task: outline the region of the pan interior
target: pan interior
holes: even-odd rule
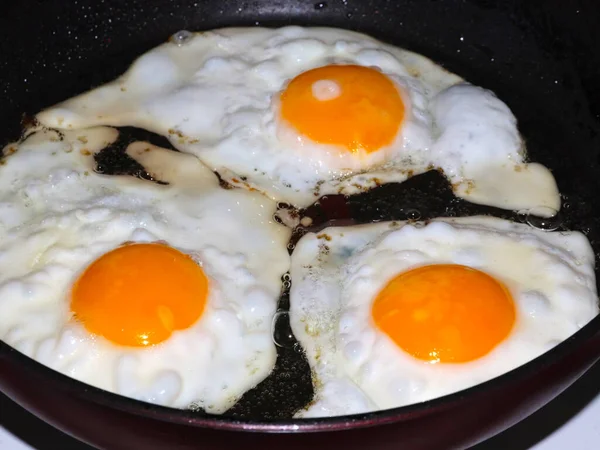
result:
[[[112,79],[123,73],[134,58],[162,42],[179,29],[200,30],[239,25],[250,26],[316,25],[346,28],[370,34],[387,42],[424,54],[471,82],[493,90],[510,107],[518,119],[531,160],[540,162],[552,170],[563,196],[562,229],[584,231],[598,256],[600,249],[600,171],[600,91],[593,87],[600,74],[600,53],[593,44],[595,26],[593,18],[597,8],[584,2],[545,2],[543,9],[522,1],[492,2],[488,0],[425,1],[311,2],[292,0],[285,2],[204,1],[136,0],[98,2],[86,0],[76,2],[24,0],[7,5],[0,20],[0,124],[0,145],[16,139],[21,131],[20,118]],[[328,196],[300,213],[313,218],[312,230],[331,224],[366,223],[383,220],[428,219],[440,216],[463,216],[486,214],[522,222],[524,218],[513,212],[472,204],[455,198],[442,175],[433,171],[415,177],[402,184],[389,184],[352,197]],[[225,415],[251,420],[288,419],[311,400],[313,391],[308,363],[292,340],[289,346],[278,348],[278,361],[273,374],[249,392]],[[151,178],[144,168],[123,157],[122,148],[133,140],[145,140],[170,148],[165,139],[142,130],[123,128],[118,142],[103,152],[97,160],[98,170],[108,174],[126,173],[146,179]],[[289,333],[289,322],[279,320],[277,333]],[[289,301],[285,291],[278,304],[283,311],[289,307]],[[299,239],[301,230],[291,239]]]

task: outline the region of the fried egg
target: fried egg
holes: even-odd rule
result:
[[[41,112],[36,118],[46,126],[64,129],[79,129],[97,125],[136,126],[167,136],[176,148],[195,155],[230,183],[258,190],[274,199],[302,207],[310,205],[322,195],[337,193],[350,195],[388,182],[398,182],[431,169],[444,171],[458,196],[474,202],[510,209],[528,209],[536,207],[558,210],[561,202],[553,176],[543,165],[525,163],[525,150],[510,109],[489,91],[472,86],[420,55],[379,42],[362,34],[339,29],[287,27],[278,29],[236,28],[194,33],[183,32],[137,59],[124,75],[110,83]]]
[[[586,237],[578,232],[546,232],[521,224],[490,217],[475,216],[467,218],[444,218],[425,223],[388,222],[352,227],[334,227],[302,236],[292,255],[290,305],[290,324],[295,335],[305,351],[313,373],[315,396],[313,403],[299,413],[299,417],[335,416],[392,408],[432,399],[470,387],[500,375],[539,356],[576,332],[598,314],[593,251]]]
[[[109,176],[95,173],[94,153],[116,140],[118,132],[107,127],[61,133],[40,129],[20,143],[6,146],[0,172],[0,338],[18,350],[53,369],[94,386],[143,401],[180,408],[202,408],[211,413],[223,413],[241,396],[265,378],[274,367],[276,353],[271,334],[271,322],[280,293],[281,277],[291,264],[286,247],[291,231],[273,221],[276,204],[256,192],[222,189],[216,176],[192,156],[138,142],[130,144],[126,152],[144,166],[161,184],[125,176]]]

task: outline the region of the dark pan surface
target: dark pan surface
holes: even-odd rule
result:
[[[0,25],[0,145],[19,137],[22,113],[35,114],[38,110],[112,79],[122,73],[136,56],[166,40],[170,34],[181,29],[199,30],[238,25],[282,26],[287,24],[333,26],[361,31],[396,45],[424,54],[471,82],[491,89],[508,104],[519,120],[519,127],[526,140],[531,158],[552,168],[563,196],[562,229],[581,230],[588,235],[597,254],[600,250],[600,130],[600,93],[597,87],[600,53],[592,50],[593,36],[572,31],[579,29],[591,30],[590,22],[600,26],[599,8],[591,1],[566,2],[466,0],[458,1],[374,1],[342,0],[318,2],[291,0],[222,2],[179,0],[92,1],[24,0],[4,5]],[[315,227],[333,223],[349,223],[488,214],[520,221],[525,219],[515,213],[474,205],[455,198],[442,175],[432,171],[401,184],[390,184],[351,198],[330,195],[302,213],[315,218]],[[239,402],[227,415],[245,419],[288,419],[312,398],[310,371],[304,356],[291,344],[278,350],[278,363],[273,373]],[[121,154],[128,141],[143,139],[170,148],[165,138],[138,129],[124,128],[118,143],[97,156],[98,171],[107,174],[126,173],[153,181],[143,167]],[[284,294],[279,307],[286,309],[289,302]],[[287,325],[280,321],[281,333]]]

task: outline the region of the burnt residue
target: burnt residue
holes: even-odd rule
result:
[[[464,217],[478,215],[486,215],[517,222],[526,222],[526,216],[515,211],[506,210],[490,206],[474,204],[455,196],[447,180],[440,172],[433,170],[413,177],[402,183],[392,183],[379,186],[369,191],[352,196],[334,195],[326,195],[306,209],[299,211],[300,217],[310,217],[310,226],[295,228],[292,238],[293,245],[307,232],[322,233],[322,229],[332,226],[343,226],[365,224],[386,221],[411,221],[415,220],[426,221],[439,217]],[[562,194],[561,224],[557,231],[581,231],[587,236],[597,254],[600,255],[600,215],[594,213],[597,209],[595,196],[581,188],[576,194]]]
[[[230,190],[236,188],[233,185],[221,177],[221,175],[216,171],[214,171],[214,173],[217,177],[219,182],[220,187],[227,190]]]
[[[298,342],[293,338],[285,347],[277,346],[277,359],[275,367],[271,374],[262,382],[254,388],[244,394],[240,400],[225,414],[235,418],[257,420],[267,420],[288,419],[312,401],[314,394],[310,366]],[[291,283],[287,274],[282,279],[283,288],[282,295],[278,303],[278,311],[289,311],[289,290]],[[280,332],[293,336],[289,322],[289,316],[286,314],[275,323]]]
[[[447,180],[440,172],[434,170],[415,176],[402,183],[392,183],[381,186],[368,192],[347,198],[347,208],[350,212],[351,217],[358,223],[368,223],[382,221],[407,220],[427,220],[439,217],[454,217],[478,215],[491,215],[509,220],[517,220],[518,216],[515,212],[487,206],[470,203],[455,196]]]
[[[131,127],[123,127],[119,129],[119,136],[116,142],[97,153],[94,157],[96,164],[96,172],[101,174],[110,175],[128,175],[157,183],[163,185],[167,185],[170,183],[158,179],[144,168],[141,164],[127,154],[126,149],[131,143],[140,141],[149,143],[158,146],[173,149],[168,140],[164,137],[148,131]]]
[[[169,149],[174,151],[178,151],[165,136],[154,133],[150,131],[139,128],[131,127],[119,127],[119,141],[122,141],[128,144],[138,141],[142,141],[147,142],[158,147]]]
[[[275,368],[269,376],[255,388],[247,392],[243,396],[225,415],[231,417],[249,420],[267,420],[290,419],[294,414],[312,401],[314,395],[310,368],[305,356],[295,348],[289,348],[277,347],[277,360]]]
[[[311,218],[311,225],[299,233],[297,229],[295,235],[299,237],[305,232],[309,231],[318,233],[323,229],[330,226],[343,226],[363,224],[385,221],[406,220],[426,220],[438,217],[455,217],[485,214],[517,221],[518,215],[514,212],[486,206],[476,205],[455,197],[446,178],[439,171],[432,170],[413,177],[402,183],[390,183],[379,186],[369,191],[352,196],[336,195],[328,195],[323,197],[313,205],[301,211],[299,216]]]
[[[22,116],[21,123],[21,127],[23,131],[22,130],[21,138],[24,138],[31,129],[36,128],[39,124],[39,123],[35,117],[27,114],[23,114]]]

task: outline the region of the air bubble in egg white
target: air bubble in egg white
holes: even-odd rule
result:
[[[46,338],[38,345],[34,355],[34,358],[39,362],[50,367],[54,368],[56,340],[52,338]]]
[[[452,256],[453,263],[470,267],[477,268],[482,266],[484,262],[484,258],[481,252],[474,248],[465,248],[463,249],[456,250]]]
[[[358,276],[352,280],[352,282],[350,286],[352,290],[356,293],[358,293],[364,290],[367,290],[372,285],[372,281],[371,277]]]
[[[33,180],[27,184],[19,193],[24,201],[26,202],[30,199],[39,197],[42,193],[43,183],[39,180]]]
[[[151,52],[140,57],[131,67],[127,81],[127,85],[146,92],[163,89],[167,86],[171,86],[178,81],[179,73],[175,61],[171,59],[168,55]]]
[[[153,403],[164,404],[169,404],[175,401],[181,390],[182,384],[182,380],[178,373],[171,371],[165,371],[156,377],[146,394],[147,400]]]
[[[348,343],[344,346],[344,354],[347,360],[356,365],[361,364],[364,360],[366,355],[365,348],[364,344],[360,342],[355,340]]]
[[[348,46],[348,42],[343,40],[339,40],[335,42],[334,46],[336,51],[340,51],[343,52],[347,50]]]
[[[405,398],[408,396],[410,388],[410,381],[405,378],[396,378],[391,380],[389,384],[389,388],[390,392],[394,393],[397,398]]]
[[[370,264],[364,264],[359,267],[359,268],[356,273],[356,276],[361,277],[370,277],[374,274],[375,270]]]
[[[111,212],[108,208],[91,208],[89,209],[79,209],[75,211],[75,217],[82,222],[87,223],[91,223],[104,220],[110,216]]]
[[[231,259],[232,265],[236,266],[240,266],[245,265],[247,261],[247,256],[240,252],[237,252],[231,256]]]
[[[28,279],[32,282],[37,284],[38,283],[47,285],[56,284],[65,281],[69,282],[72,276],[72,271],[70,268],[59,263],[55,263],[53,264],[48,264],[44,270],[41,270],[32,274]]]
[[[247,315],[253,319],[267,316],[273,310],[271,296],[266,291],[260,288],[253,287],[245,291],[245,299],[243,306]]]
[[[140,397],[139,389],[135,380],[133,367],[135,367],[135,361],[133,357],[121,357],[117,365],[116,386],[116,390],[123,395],[136,399],[143,400]]]
[[[357,324],[356,311],[357,310],[349,309],[341,315],[339,320],[338,327],[340,333],[350,332]]]
[[[61,182],[65,182],[75,180],[79,178],[79,172],[75,170],[64,168],[66,169],[58,169],[53,172],[49,175],[49,180],[52,184],[53,188],[61,184]]]
[[[421,391],[425,388],[427,383],[424,379],[415,377],[411,377],[410,388],[413,393],[417,393]]]
[[[374,363],[370,362],[368,362],[363,365],[359,371],[358,376],[361,381],[361,383],[369,383],[369,381],[377,371],[376,371],[374,367]]]
[[[80,342],[83,342],[86,336],[82,334],[84,334],[83,327],[73,328],[65,329],[61,334],[55,349],[60,356],[60,358],[68,357],[74,355],[78,351]]]
[[[426,259],[426,255],[422,252],[417,250],[402,250],[400,251],[394,252],[394,258],[398,260],[402,260],[410,262],[412,264],[416,264],[420,263]]]
[[[221,251],[215,247],[211,245],[207,245],[202,251],[202,253],[205,259],[210,261],[211,260],[217,260],[221,255]]]
[[[244,341],[246,345],[250,352],[254,352],[256,354],[257,360],[264,351],[271,348],[273,343],[272,337],[267,334],[261,332],[259,333],[247,333],[244,337]]]
[[[3,286],[0,287],[0,302],[13,298],[21,298],[30,297],[27,295],[31,290],[28,284],[21,281],[14,280],[5,282]]]
[[[242,325],[239,320],[234,313],[226,309],[222,308],[223,309],[217,309],[214,313],[214,324],[215,328],[219,328],[229,333],[234,336],[241,335],[242,333]]]
[[[252,68],[251,71],[258,78],[269,85],[269,86],[274,88],[278,87],[279,83],[279,68],[276,62],[271,60],[267,60],[259,63]]]
[[[527,291],[521,295],[518,303],[525,313],[529,316],[535,318],[547,314],[550,310],[551,306],[549,301],[547,297],[542,293],[538,291]]]
[[[406,69],[402,63],[388,51],[379,49],[365,49],[356,54],[356,61],[358,64],[372,68],[376,70],[388,73],[393,73],[399,76],[408,76]],[[417,98],[410,100],[414,102]]]
[[[135,242],[158,242],[158,238],[147,230],[143,228],[136,228],[132,233],[129,240]]]
[[[255,282],[255,276],[247,268],[243,267],[237,267],[233,272],[233,278],[235,279],[237,284],[249,284]]]
[[[194,35],[192,32],[186,30],[182,30],[175,33],[171,36],[170,41],[177,45],[179,47],[181,47],[192,39]]]

